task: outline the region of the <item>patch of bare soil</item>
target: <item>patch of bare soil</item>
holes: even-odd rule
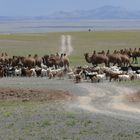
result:
[[[126,95],[127,102],[128,101],[132,103],[140,103],[140,91],[136,91],[138,92],[132,94]]]
[[[75,97],[75,96],[67,91],[57,90],[47,90],[45,89],[41,90],[33,89],[29,89],[13,88],[0,88],[0,100],[20,100],[24,102],[25,101],[62,101],[62,100],[66,101],[70,100],[69,101],[74,99]]]

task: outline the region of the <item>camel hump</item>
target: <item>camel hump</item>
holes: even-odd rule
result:
[[[4,55],[4,53],[2,53],[1,56],[2,58]]]
[[[8,55],[5,51],[5,56],[9,56]]]
[[[93,52],[93,55],[97,54],[96,53],[95,49]]]
[[[28,57],[31,57],[31,54],[29,54]]]
[[[62,52],[60,57],[63,57],[64,55]]]
[[[50,54],[49,59],[51,60],[53,60],[57,57],[53,54]]]
[[[56,56],[59,56],[59,53],[57,51]]]
[[[35,53],[34,58],[37,58],[39,56],[36,54]]]
[[[57,60],[60,60],[60,56],[55,56],[56,61]]]
[[[106,54],[110,54],[110,49],[109,51],[108,49]]]
[[[103,60],[108,59],[108,57],[104,55],[100,54],[95,57],[98,59],[102,59]]]

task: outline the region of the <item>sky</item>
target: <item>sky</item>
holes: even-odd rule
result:
[[[89,10],[101,7],[107,5],[118,6],[123,7],[130,10],[140,10],[140,0],[0,0],[0,16],[44,16],[53,13],[57,11],[66,11],[83,10]]]

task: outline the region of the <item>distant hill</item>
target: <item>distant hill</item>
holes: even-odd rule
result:
[[[37,18],[35,17],[31,17],[27,16],[17,17],[3,16],[0,16],[0,21],[10,21],[23,20],[29,20]]]
[[[69,12],[63,11],[58,11],[53,13],[49,15],[46,14],[45,16],[37,16],[31,17],[27,16],[23,17],[14,17],[0,16],[0,21],[5,20],[31,20],[35,19],[39,20],[46,19],[61,19],[65,20],[78,19],[140,19],[140,11],[131,11],[126,9],[122,7],[116,6],[104,6],[102,7],[90,10],[78,10]]]
[[[104,6],[96,9],[90,10],[84,11],[86,10],[78,10],[70,12],[60,11],[59,11],[47,16],[47,18],[52,19],[140,19],[140,11],[131,11],[121,7],[115,6]]]

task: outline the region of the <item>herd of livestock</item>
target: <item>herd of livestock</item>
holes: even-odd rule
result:
[[[83,81],[100,82],[106,80],[113,81],[111,80],[118,81],[122,81],[139,79],[140,81],[140,66],[137,65],[133,66],[132,63],[138,64],[138,57],[140,57],[140,48],[138,49],[134,49],[133,51],[130,47],[130,49],[123,49],[125,50],[116,51],[116,50],[112,53],[110,53],[109,49],[105,54],[105,51],[98,52],[98,54],[95,50],[91,56],[90,57],[88,53],[85,54],[85,58],[86,62],[90,63],[94,66],[78,66],[74,68],[70,68],[69,58],[65,55],[67,54],[57,54],[59,53],[48,55],[44,55],[43,57],[39,57],[36,53],[34,56],[28,55],[27,57],[21,56],[17,56],[9,57],[6,53],[2,53],[0,57],[0,77],[48,77],[49,79],[53,79],[57,77],[61,79],[67,78],[72,79],[77,83]],[[101,64],[100,66],[98,65]]]
[[[107,66],[109,67],[111,63],[114,65],[118,64],[116,65],[121,66],[128,66],[132,63],[138,64],[138,59],[136,58],[140,57],[140,48],[138,49],[135,48],[133,51],[130,47],[129,49],[124,49],[118,50],[120,51],[114,50],[113,54],[112,52],[111,54],[109,49],[105,54],[105,51],[103,50],[100,52],[96,53],[95,49],[90,57],[88,53],[85,53],[85,60],[89,63],[91,63],[96,66],[99,64],[104,63],[106,67]],[[132,58],[132,62],[130,62],[130,58]]]

